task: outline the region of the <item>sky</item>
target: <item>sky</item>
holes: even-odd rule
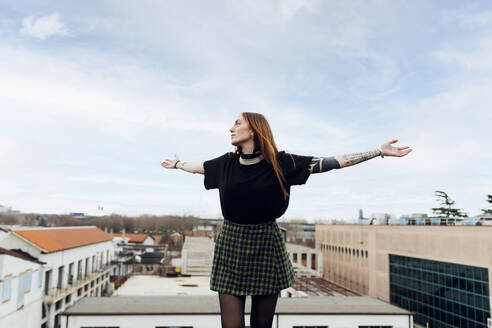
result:
[[[492,194],[492,109],[492,4],[488,1],[356,1],[286,0],[230,1],[47,1],[0,0],[0,204],[22,212],[142,215],[194,215],[206,218],[221,218],[218,190],[204,190],[203,175],[162,168],[160,162],[177,154],[182,161],[202,162],[233,150],[229,129],[241,111],[261,112],[270,122],[278,149],[300,155],[331,156],[372,150],[391,140],[398,139],[396,146],[409,146],[414,150],[405,157],[375,158],[359,164],[310,176],[305,185],[291,187],[290,207],[281,219],[356,219],[360,207],[365,215],[386,212],[397,216],[413,213],[428,213],[438,205],[434,190],[444,190],[468,215],[476,215],[488,206],[485,195]]]

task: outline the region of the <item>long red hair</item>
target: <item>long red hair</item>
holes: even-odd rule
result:
[[[263,157],[268,163],[272,165],[278,180],[284,196],[285,200],[289,195],[284,184],[285,178],[276,157],[278,151],[273,136],[269,123],[263,115],[259,113],[247,112],[241,112],[242,116],[254,133],[254,139],[255,149],[259,149]],[[238,154],[241,150],[241,146],[236,146],[234,154]]]

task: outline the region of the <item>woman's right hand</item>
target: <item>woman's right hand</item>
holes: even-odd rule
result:
[[[176,153],[175,155],[174,154],[175,158],[174,160],[169,159],[165,159],[161,164],[164,168],[173,169],[177,168],[175,167],[176,163],[179,159],[179,158]]]

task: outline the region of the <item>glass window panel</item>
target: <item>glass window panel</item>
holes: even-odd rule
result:
[[[474,296],[473,299],[474,299],[475,307],[478,308],[483,308],[483,298],[479,296]]]
[[[12,277],[10,276],[5,278],[4,279],[2,289],[2,299],[1,297],[2,302],[5,301],[9,300],[11,297],[11,293]]]
[[[488,270],[486,269],[480,269],[481,273],[481,280],[484,281],[488,281]]]
[[[483,285],[482,283],[483,289],[482,288],[483,292],[482,294],[488,296],[489,294],[489,285],[488,283],[484,283]]]
[[[457,265],[451,265],[451,271],[453,275],[458,276],[459,276],[459,266]]]

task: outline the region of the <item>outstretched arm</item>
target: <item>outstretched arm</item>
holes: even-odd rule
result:
[[[179,169],[183,170],[187,172],[194,173],[204,174],[203,162],[183,162],[179,159],[177,155],[175,153],[175,159],[173,160],[169,159],[165,159],[161,164],[164,168],[173,169]]]
[[[413,151],[408,146],[402,147],[393,147],[392,144],[398,141],[398,138],[383,144],[380,149],[376,149],[366,152],[354,153],[342,155],[338,155],[334,157],[317,157],[313,158],[309,169],[310,173],[319,173],[354,165],[373,158],[379,156],[383,157],[388,156],[402,157]]]

